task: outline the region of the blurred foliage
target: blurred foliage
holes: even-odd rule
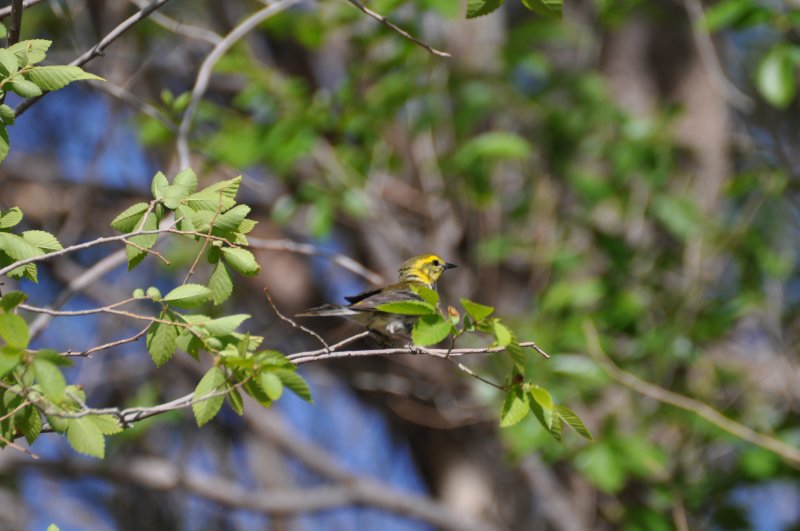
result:
[[[561,401],[579,405],[597,433],[593,445],[567,438],[565,446],[552,445],[539,423],[523,422],[503,433],[512,456],[540,451],[551,464],[567,462],[606,496],[600,504],[604,519],[628,529],[670,529],[673,507],[685,503],[698,522],[714,521],[723,528],[736,511],[726,497],[734,487],[796,474],[771,453],[739,443],[687,413],[622,392],[587,355],[583,326],[589,320],[599,328],[603,346],[620,366],[653,383],[702,399],[743,423],[765,429],[794,445],[800,443],[796,412],[792,408],[737,389],[744,385],[740,371],[708,360],[708,349],[730,337],[744,317],[769,312],[768,284],[786,285],[797,271],[788,189],[791,169],[766,162],[750,151],[730,153],[740,171],[730,175],[713,209],[700,204],[694,188],[691,147],[678,144],[674,130],[681,108],[662,106],[648,118],[632,116],[616,105],[595,65],[566,62],[554,51],[579,45],[578,28],[544,18],[518,17],[509,28],[499,61],[481,70],[441,61],[378,28],[350,34],[350,58],[334,87],[314,87],[302,78],[259,67],[244,46],[226,58],[218,71],[246,77],[247,87],[226,105],[204,104],[205,137],[199,144],[230,164],[268,168],[284,181],[284,196],[273,206],[274,221],[304,223],[310,235],[322,236],[337,223],[378,224],[388,210],[373,205],[369,182],[375,172],[387,172],[400,182],[455,205],[468,229],[460,246],[481,271],[496,270],[505,281],[519,283],[526,310],[511,321],[521,340],[533,338],[551,352],[561,353],[548,362],[531,359],[529,371]],[[797,75],[796,10],[749,0],[724,0],[709,10],[703,23],[709,32],[760,24],[774,33],[775,42],[749,63],[755,88],[768,103],[782,109],[795,105]],[[275,40],[301,43],[313,49],[350,22],[347,15],[332,9],[322,21],[298,12],[282,20]],[[411,151],[415,142],[432,142],[441,181],[431,189]],[[619,26],[641,3],[596,2],[598,20],[609,29]],[[710,461],[720,443],[729,449],[724,461]],[[759,421],[757,408],[769,408],[769,421]],[[321,150],[335,158],[336,166],[320,161]],[[308,25],[320,30],[309,44]],[[488,216],[501,220],[498,226],[482,223]],[[501,375],[505,369],[500,361],[493,368]]]

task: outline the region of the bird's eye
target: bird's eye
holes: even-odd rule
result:
[[[437,267],[441,265],[441,262],[437,259],[432,261],[432,265],[437,266]]]

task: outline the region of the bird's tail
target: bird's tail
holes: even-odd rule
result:
[[[349,308],[332,304],[328,304],[317,307],[308,309],[295,315],[298,317],[303,316],[341,316],[345,317],[357,314],[358,312]]]

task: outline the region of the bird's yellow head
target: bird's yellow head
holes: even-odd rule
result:
[[[403,263],[399,269],[399,277],[400,281],[420,282],[431,288],[433,288],[443,272],[447,269],[457,267],[455,264],[449,263],[437,255],[429,254],[424,254],[412,258]]]

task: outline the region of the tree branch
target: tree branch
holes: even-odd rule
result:
[[[781,457],[793,467],[800,468],[800,450],[775,438],[758,432],[725,416],[714,408],[698,400],[678,394],[646,381],[620,368],[611,359],[602,349],[597,331],[593,324],[588,321],[584,325],[584,329],[587,339],[589,354],[614,380],[639,393],[661,402],[695,414],[728,433],[740,439],[770,451]]]
[[[12,0],[11,6],[11,22],[9,28],[8,45],[11,46],[19,42],[21,31],[23,8],[24,10],[23,0]]]

